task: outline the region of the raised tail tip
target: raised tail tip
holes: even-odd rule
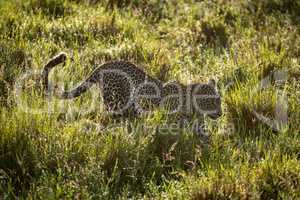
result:
[[[58,60],[62,62],[66,61],[67,57],[67,53],[65,52],[60,52],[60,53],[56,55],[53,59],[56,60]]]

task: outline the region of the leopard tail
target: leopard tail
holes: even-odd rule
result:
[[[66,54],[64,53],[60,53],[49,61],[45,66],[43,70],[42,75],[43,86],[47,94],[51,93],[50,92],[49,81],[49,74],[51,70],[52,69],[57,65],[65,62],[66,58]],[[79,96],[85,92],[94,84],[93,77],[94,76],[90,76],[90,77],[76,87],[72,89],[69,91],[64,91],[59,94],[55,94],[55,96],[61,99],[70,99],[75,98]]]

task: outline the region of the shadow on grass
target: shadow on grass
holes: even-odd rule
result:
[[[180,171],[183,170],[193,171],[199,163],[204,150],[200,147],[201,141],[190,134],[169,134],[156,132],[153,136],[132,141],[119,136],[113,137],[110,145],[107,149],[107,151],[102,168],[105,173],[109,183],[110,192],[117,194],[121,192],[123,188],[129,186],[134,191],[145,192],[147,188],[144,188],[147,183],[159,184],[166,180],[176,179],[181,180]]]

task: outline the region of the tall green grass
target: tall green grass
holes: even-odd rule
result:
[[[163,199],[300,199],[299,167],[300,135],[299,84],[300,48],[299,1],[229,1],[157,0],[145,1],[111,0],[102,1],[92,0],[45,0],[5,1],[0,2],[0,26],[0,199],[124,199],[128,198]],[[131,121],[132,131],[128,131],[126,124],[113,124],[104,113],[103,105],[95,87],[81,97],[72,101],[48,100],[42,93],[39,74],[47,60],[60,51],[66,51],[72,59],[64,66],[58,66],[51,73],[51,82],[64,82],[67,89],[80,82],[99,65],[109,60],[124,59],[136,63],[148,73],[164,81],[178,80],[183,83],[194,82],[205,82],[211,78],[217,79],[222,98],[223,116],[215,121],[206,118],[211,144],[204,144],[187,129],[172,133],[156,128],[166,122],[167,116],[157,109],[154,114]],[[271,119],[275,119],[278,102],[278,91],[284,92],[287,98],[288,121],[284,129],[276,131],[255,116],[255,111]],[[275,72],[287,73],[286,82],[277,84]],[[270,81],[268,87],[261,90],[256,89],[266,77]],[[22,93],[18,93],[19,79],[27,73],[27,77],[21,84]],[[82,108],[89,108],[93,105],[91,112],[84,112]]]

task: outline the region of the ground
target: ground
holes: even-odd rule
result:
[[[202,1],[198,0],[102,0],[21,0],[1,0],[0,5],[0,130],[0,199],[141,199],[300,199],[300,108],[300,0],[229,0]],[[65,89],[74,86],[101,64],[107,61],[119,59],[128,60],[140,66],[149,74],[163,81],[177,80],[183,83],[205,82],[212,78],[216,79],[222,98],[223,116],[214,121],[207,118],[207,130],[210,135],[210,144],[204,144],[188,130],[174,131],[156,128],[167,120],[160,110],[132,121],[132,132],[128,133],[126,124],[113,125],[103,111],[101,100],[95,88],[73,101],[64,101],[44,96],[40,84],[39,74],[47,60],[61,51],[66,51],[71,58],[64,66],[56,67],[51,74],[51,81],[64,84]]]

